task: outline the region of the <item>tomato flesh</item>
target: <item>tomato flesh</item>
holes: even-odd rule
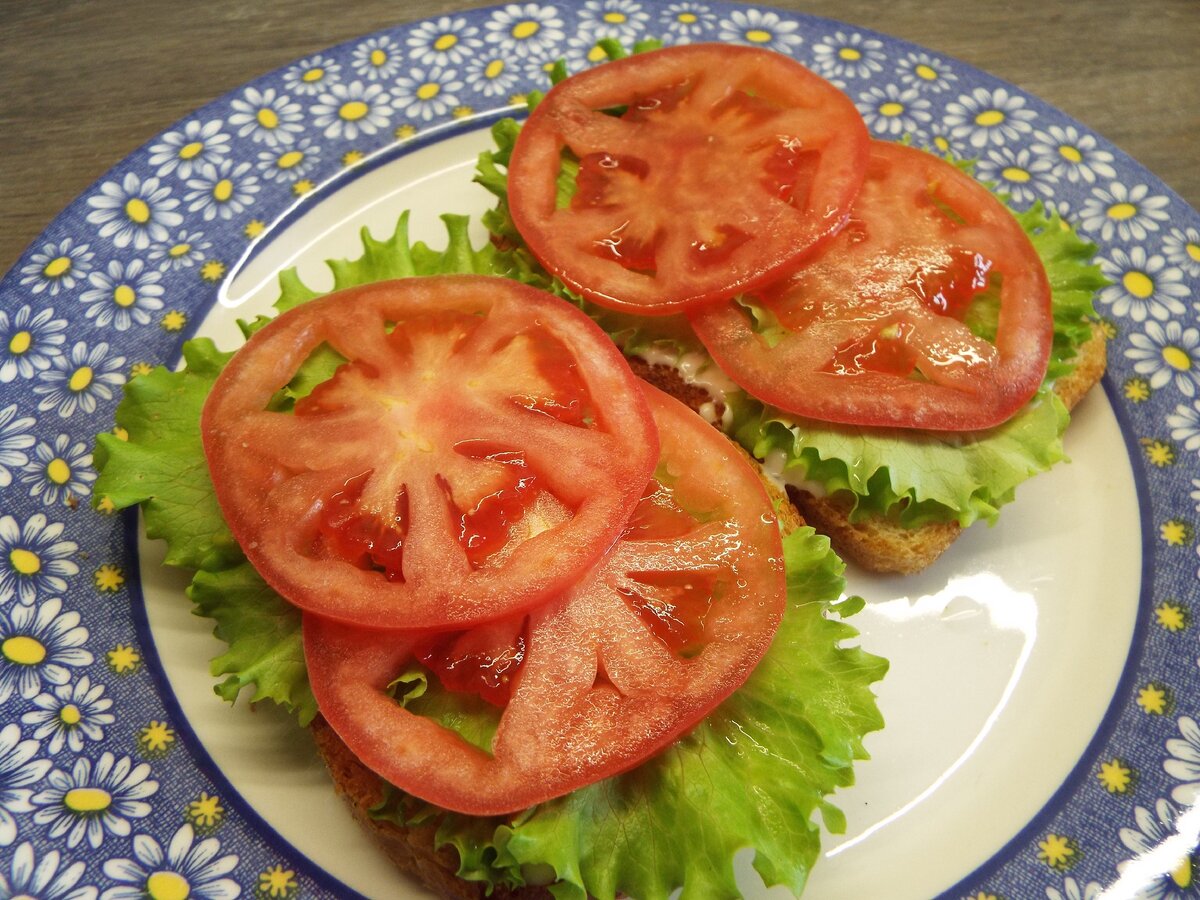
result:
[[[662,462],[616,545],[590,572],[555,599],[518,616],[447,634],[392,633],[352,626],[306,612],[303,631],[309,677],[322,714],[360,760],[390,784],[443,808],[474,815],[509,814],[633,767],[692,727],[744,681],[767,649],[783,613],[786,595],[778,524],[757,472],[718,431],[677,401],[647,386],[645,391],[659,429]],[[437,722],[414,713],[392,699],[389,687],[413,659],[425,665],[448,690],[474,693],[503,710],[489,751],[480,750]]]

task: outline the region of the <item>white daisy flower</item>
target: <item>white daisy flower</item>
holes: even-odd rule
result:
[[[237,882],[225,877],[237,867],[240,858],[233,854],[221,856],[221,844],[216,838],[207,838],[197,842],[192,824],[184,824],[175,833],[166,849],[150,836],[139,833],[133,840],[133,858],[115,858],[104,862],[104,873],[119,884],[104,891],[101,900],[142,900],[146,895],[146,885],[152,882],[171,885],[172,896],[194,898],[198,900],[231,900],[240,896],[241,889]]]
[[[1007,88],[1001,87],[991,91],[980,86],[970,94],[960,95],[957,101],[948,104],[944,120],[954,137],[964,140],[977,150],[988,145],[999,145],[1032,132],[1031,121],[1037,117],[1037,112],[1026,107],[1026,99],[1022,96],[1010,93]]]
[[[128,172],[120,183],[109,181],[101,185],[100,192],[88,198],[87,203],[93,208],[86,218],[89,223],[100,225],[99,237],[110,238],[116,247],[123,248],[131,245],[138,250],[146,249],[152,241],[165,241],[169,229],[182,223],[182,215],[175,211],[180,201],[172,197],[170,189],[161,185],[157,177],[149,177],[143,181],[136,173]]]
[[[322,145],[311,138],[303,137],[295,144],[271,150],[259,151],[258,156],[257,168],[263,177],[271,181],[286,182],[297,180],[305,176],[315,168],[320,161]]]
[[[1193,227],[1185,228],[1173,228],[1163,237],[1163,252],[1169,262],[1177,266],[1189,276],[1200,278],[1200,229]]]
[[[92,457],[89,444],[83,441],[73,441],[69,434],[59,434],[52,443],[43,441],[38,443],[34,450],[33,459],[26,462],[21,476],[22,482],[29,486],[30,496],[41,501],[46,506],[53,506],[71,499],[83,498],[91,495],[91,485],[98,475],[92,468]]]
[[[230,136],[222,131],[224,123],[218,119],[202,123],[196,119],[186,123],[183,130],[165,133],[150,149],[149,164],[157,168],[157,174],[161,179],[173,173],[182,179],[187,179],[201,166],[219,163],[230,151]]]
[[[577,8],[579,31],[593,40],[609,38],[628,43],[635,42],[644,31],[650,16],[641,3],[636,0],[587,0],[582,6]]]
[[[1174,440],[1181,442],[1186,451],[1200,451],[1200,401],[1193,401],[1192,407],[1178,405],[1174,413],[1167,416],[1166,421],[1171,430],[1171,435]],[[1197,793],[1200,786],[1200,769],[1197,769],[1190,788],[1192,793]],[[1200,755],[1200,741],[1195,741],[1196,753]],[[1191,729],[1195,731],[1195,724],[1192,722]]]
[[[1101,290],[1098,296],[1099,301],[1109,306],[1115,316],[1128,316],[1139,323],[1149,316],[1164,321],[1174,316],[1182,315],[1187,309],[1183,301],[1190,293],[1180,270],[1173,266],[1168,266],[1164,257],[1157,254],[1150,256],[1142,246],[1136,246],[1127,251],[1116,246],[1108,258],[1098,256],[1097,261],[1104,275],[1113,282]]]
[[[209,166],[202,169],[197,177],[187,180],[189,190],[183,199],[189,203],[188,212],[200,212],[206,222],[215,219],[227,220],[240,213],[255,202],[254,196],[262,189],[258,177],[249,173],[253,165],[248,161],[237,163],[231,160],[225,160],[218,166]]]
[[[1137,863],[1139,858],[1153,855],[1165,846],[1169,847],[1172,839],[1178,834],[1180,812],[1168,799],[1158,799],[1153,811],[1141,806],[1135,807],[1134,814],[1135,828],[1121,828],[1119,832],[1121,841],[1134,857],[1117,864],[1118,872],[1123,873],[1131,866]],[[1136,900],[1184,900],[1192,891],[1179,885],[1172,876],[1173,872],[1158,870],[1154,872],[1139,872]],[[1153,879],[1148,882],[1143,878],[1147,874]]]
[[[1192,718],[1185,716],[1177,720],[1180,737],[1167,740],[1165,745],[1169,758],[1164,761],[1163,768],[1170,777],[1181,784],[1172,791],[1172,797],[1178,804],[1191,805],[1200,795],[1200,725]],[[1195,449],[1194,445],[1188,445],[1187,449]],[[1200,410],[1200,402],[1194,405]]]
[[[357,75],[369,81],[387,81],[397,74],[403,62],[402,50],[390,37],[383,35],[370,38],[357,46],[353,52],[352,65]]]
[[[1192,483],[1193,489],[1190,494],[1191,499],[1195,502],[1197,512],[1200,512],[1200,479],[1192,479]]]
[[[87,343],[80,340],[69,352],[53,358],[49,369],[39,374],[37,383],[32,390],[42,397],[37,409],[44,412],[55,408],[63,419],[70,416],[78,409],[89,414],[95,411],[99,402],[114,399],[114,389],[124,384],[127,379],[122,369],[126,361],[124,356],[110,355],[107,342],[100,342],[89,351]]]
[[[460,65],[477,57],[484,43],[478,36],[479,28],[469,25],[466,18],[459,16],[443,16],[437,19],[425,20],[407,36],[408,56],[416,63],[427,66],[439,66]]]
[[[38,596],[65,592],[68,578],[78,574],[79,568],[72,558],[79,548],[75,542],[61,539],[64,529],[63,523],[50,523],[44,514],[38,513],[31,516],[22,527],[12,515],[0,516],[0,607],[16,597],[25,607],[31,605]]]
[[[846,78],[870,78],[872,74],[882,71],[885,54],[882,49],[882,42],[873,38],[868,38],[857,32],[847,33],[838,31],[813,46],[813,68],[829,79]],[[896,91],[895,85],[887,85],[889,90]]]
[[[1033,155],[1029,149],[1023,147],[1018,149],[1006,146],[987,150],[987,154],[976,162],[975,174],[981,181],[992,183],[997,191],[1007,194],[1018,206],[1027,206],[1040,199],[1045,200],[1053,195],[1056,180],[1049,160]]]
[[[90,885],[78,885],[88,865],[82,861],[76,861],[60,869],[61,855],[55,850],[49,850],[38,860],[31,842],[26,841],[16,848],[8,872],[0,871],[0,898],[7,900],[18,900],[23,897],[29,900],[97,900],[98,888]]]
[[[250,137],[255,143],[263,143],[270,147],[293,143],[296,135],[303,130],[303,112],[300,104],[291,100],[288,95],[278,93],[270,87],[262,91],[250,86],[243,93],[242,97],[234,99],[231,103],[233,111],[229,117],[230,128],[237,128],[238,137]],[[208,166],[202,165],[195,170],[202,174]],[[206,165],[219,165],[221,161]]]
[[[932,121],[931,102],[921,96],[915,89],[902,89],[892,83],[882,88],[874,87],[859,95],[858,108],[869,129],[877,135],[896,137],[921,131],[923,127]]]
[[[1108,242],[1116,239],[1141,241],[1146,239],[1149,233],[1159,229],[1159,222],[1166,222],[1170,215],[1165,211],[1170,199],[1163,195],[1151,195],[1149,185],[1136,185],[1131,188],[1120,182],[1112,182],[1107,190],[1098,187],[1093,189],[1092,196],[1086,199],[1081,213],[1083,229],[1100,235],[1103,241]]]
[[[680,44],[688,43],[694,40],[703,40],[717,27],[718,17],[706,4],[693,2],[672,2],[658,13],[658,26],[673,38],[673,43]]]
[[[1045,130],[1036,130],[1031,148],[1034,153],[1050,161],[1055,176],[1066,179],[1069,183],[1093,183],[1099,178],[1113,178],[1117,175],[1111,164],[1114,158],[1112,153],[1099,148],[1097,140],[1093,135],[1081,132],[1073,126],[1052,125]]]
[[[962,154],[956,142],[952,138],[947,127],[940,122],[932,122],[925,131],[916,133],[916,145],[944,158],[960,158]]]
[[[484,26],[486,42],[496,45],[503,56],[525,57],[552,52],[565,39],[564,22],[555,6],[533,2],[521,3],[511,3],[493,12]]]
[[[560,47],[555,55],[539,58],[530,57],[526,69],[527,77],[549,88],[549,75],[556,61],[561,58],[565,62],[568,72],[574,73],[606,61],[610,58],[596,40],[582,33],[566,38],[565,47]]]
[[[56,769],[48,774],[45,788],[33,796],[32,801],[38,808],[33,820],[40,825],[48,825],[48,837],[55,840],[65,837],[67,848],[74,848],[85,840],[93,848],[100,847],[106,834],[126,838],[132,831],[130,819],[143,819],[151,813],[151,805],[144,801],[158,790],[158,782],[150,778],[151,770],[148,763],[135,764],[128,755],[118,759],[107,750],[95,761],[85,758],[76,759],[70,772]]]
[[[34,808],[30,802],[33,792],[29,787],[39,783],[45,776],[51,765],[50,760],[34,760],[40,748],[38,741],[30,739],[23,741],[20,727],[15,723],[9,723],[0,730],[0,846],[9,846],[16,840],[17,826],[14,813],[32,812]]]
[[[0,309],[0,383],[12,382],[16,377],[31,378],[37,373],[49,369],[53,359],[62,354],[61,346],[65,343],[68,320],[54,318],[54,308],[46,307],[34,312],[32,306],[26,305],[19,308],[11,318],[6,310]]]
[[[321,95],[318,103],[312,106],[313,122],[316,127],[323,129],[325,137],[332,139],[344,138],[351,141],[362,135],[372,135],[387,127],[393,114],[390,97],[379,84],[366,84],[356,80],[348,85],[334,84],[328,92]]]
[[[0,704],[15,694],[29,701],[41,692],[44,684],[64,686],[70,679],[74,668],[90,665],[94,661],[93,654],[83,647],[88,639],[88,630],[80,625],[81,615],[75,610],[62,611],[62,599],[55,597],[35,606],[16,605],[0,612]]]
[[[457,71],[435,67],[430,69],[414,68],[406,76],[399,79],[396,84],[394,98],[395,108],[408,118],[426,121],[446,115],[458,105],[459,101],[454,92],[462,90],[464,83],[457,79]]]
[[[925,52],[909,52],[897,66],[897,73],[902,85],[927,93],[940,93],[953,87],[958,78],[949,65],[942,60]]]
[[[465,72],[465,80],[468,87],[486,97],[509,97],[520,80],[521,75],[517,67],[499,55],[477,54],[467,64]]]
[[[34,709],[23,714],[21,720],[24,724],[32,726],[34,738],[47,742],[47,748],[52,755],[67,747],[74,753],[82,752],[86,741],[96,742],[104,740],[104,726],[113,724],[115,717],[109,712],[114,702],[104,696],[105,688],[101,683],[93,684],[86,674],[73,683],[58,686],[33,698]]]
[[[204,239],[204,232],[192,231],[186,228],[180,230],[166,240],[153,244],[147,254],[149,262],[156,263],[160,272],[177,271],[192,267],[204,261],[212,247],[212,242]]]
[[[80,295],[80,301],[88,306],[84,314],[102,328],[111,325],[117,331],[127,331],[134,323],[144,325],[150,322],[150,312],[162,308],[163,289],[161,272],[147,268],[141,259],[133,259],[127,265],[116,259],[109,263],[106,271],[90,273],[89,280],[92,287]]]
[[[803,42],[799,32],[799,22],[785,20],[776,12],[750,8],[731,12],[729,17],[720,21],[717,37],[720,41],[763,47],[789,54]]]
[[[284,86],[292,94],[302,96],[316,96],[326,91],[333,84],[340,80],[341,65],[332,57],[319,54],[300,61],[289,67],[284,76]]]
[[[0,411],[0,487],[8,487],[12,481],[11,470],[25,466],[29,463],[29,456],[24,452],[35,445],[36,439],[31,432],[36,423],[35,418],[28,416],[18,416],[17,404],[12,404]]]
[[[1130,334],[1130,348],[1125,351],[1125,357],[1135,361],[1134,371],[1147,377],[1151,389],[1159,389],[1172,382],[1186,397],[1196,396],[1196,387],[1200,380],[1200,328],[1185,328],[1179,320],[1171,320],[1164,325],[1154,320],[1147,322],[1144,333]]]
[[[77,244],[73,238],[68,237],[57,243],[48,242],[32,254],[29,261],[21,269],[21,285],[32,285],[32,293],[36,295],[45,291],[54,297],[59,291],[72,289],[80,279],[84,278],[91,267],[90,263],[95,255],[87,244]]]
[[[1098,882],[1089,882],[1083,886],[1073,878],[1068,876],[1064,879],[1063,887],[1061,891],[1054,887],[1046,887],[1046,894],[1047,900],[1098,900],[1103,889],[1103,885]]]

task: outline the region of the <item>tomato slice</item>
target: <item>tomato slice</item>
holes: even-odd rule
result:
[[[759,476],[724,437],[681,403],[646,386],[660,431],[662,455],[657,474],[620,540],[591,574],[557,600],[531,610],[525,618],[437,637],[432,648],[428,636],[372,631],[306,614],[303,627],[307,670],[321,713],[359,759],[388,782],[442,808],[475,815],[512,813],[632,767],[689,729],[741,684],[767,649],[783,613],[786,595],[779,528]],[[451,690],[472,690],[504,708],[489,753],[471,744],[454,731],[406,709],[390,695],[389,687],[414,657],[426,663]]]
[[[793,60],[765,49],[698,43],[634,55],[579,73],[555,86],[534,110],[520,133],[508,167],[509,203],[515,225],[539,261],[571,288],[601,304],[648,314],[669,314],[696,303],[723,299],[783,275],[842,225],[863,178],[869,139],[857,109],[838,89]],[[578,161],[579,169],[570,203],[560,207],[557,182],[565,160]]]
[[[948,162],[924,152],[894,143],[873,142],[867,176],[846,227],[828,246],[787,279],[748,298],[768,313],[769,328],[756,327],[749,312],[735,301],[689,314],[694,329],[724,371],[737,383],[764,402],[796,415],[837,423],[942,430],[979,430],[1002,423],[1029,401],[1045,376],[1053,335],[1049,285],[1041,260],[1014,217],[986,188]]]
[[[573,584],[615,540],[638,501],[657,460],[657,432],[636,378],[606,335],[578,309],[544,292],[501,278],[447,276],[386,282],[328,295],[284,313],[252,337],[219,377],[203,411],[202,433],[218,500],[240,546],[268,583],[297,606],[360,624],[391,628],[442,628],[484,621],[531,606]],[[332,351],[346,362],[290,409],[282,393],[309,357]]]

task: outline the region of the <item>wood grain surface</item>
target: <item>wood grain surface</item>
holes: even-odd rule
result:
[[[7,270],[61,209],[116,162],[195,108],[269,70],[346,39],[406,21],[482,4],[452,0],[333,0],[161,2],[154,0],[0,0],[0,271]],[[774,6],[827,17],[904,38],[987,71],[1041,97],[1131,154],[1195,207],[1200,198],[1200,0],[1008,0],[990,3],[961,0],[775,0]]]

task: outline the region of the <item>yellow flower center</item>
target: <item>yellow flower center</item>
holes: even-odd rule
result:
[[[80,710],[75,704],[66,704],[59,710],[59,719],[64,725],[71,726],[77,725],[81,721],[82,717]]]
[[[901,103],[893,101],[883,103],[879,108],[880,114],[889,117],[894,117],[899,115],[904,111],[904,107]]]
[[[387,53],[383,49],[375,48],[370,54],[369,59],[371,64],[377,67],[384,65],[388,59]]]
[[[277,127],[279,123],[279,119],[277,114],[273,109],[264,107],[257,112],[256,119],[261,126],[267,129],[273,129]]]
[[[41,569],[40,557],[34,552],[21,548],[14,548],[9,555],[9,562],[13,569],[20,574],[28,576],[37,574]]]
[[[437,96],[440,91],[440,85],[433,82],[429,82],[420,86],[416,92],[418,98],[422,100],[429,100]]]
[[[32,637],[21,635],[8,638],[0,645],[0,653],[12,663],[31,666],[40,664],[46,657],[46,648],[41,642]]]
[[[1011,182],[1024,183],[1030,180],[1030,173],[1022,168],[1013,166],[1014,167],[1006,167],[1002,172],[1002,177]]]
[[[312,83],[320,81],[325,76],[325,70],[321,67],[315,67],[304,72],[300,79],[306,83]]]
[[[191,244],[186,242],[181,242],[171,247],[168,251],[168,255],[172,258],[179,258],[189,253],[191,249]]]
[[[284,154],[278,158],[277,163],[278,168],[286,170],[294,167],[300,163],[304,158],[304,153],[298,150],[294,150]]]
[[[607,55],[603,48],[598,45],[595,46],[588,52],[587,57],[589,61],[595,63],[600,62],[606,59]]]
[[[618,11],[611,11],[603,15],[604,21],[613,24],[620,24],[625,22],[627,18],[625,14]]]
[[[1194,868],[1191,856],[1186,856],[1179,864],[1176,868],[1171,871],[1171,877],[1177,886],[1184,888],[1192,886],[1194,879]]]
[[[1154,281],[1143,272],[1134,270],[1126,273],[1122,279],[1123,286],[1132,295],[1140,299],[1150,298],[1154,291]]]
[[[841,59],[849,61],[856,61],[862,58],[862,53],[855,48],[849,47],[844,47],[840,49],[838,54]]]
[[[436,50],[443,51],[450,49],[457,44],[458,40],[456,35],[447,33],[442,35],[437,38],[433,45]]]
[[[1200,244],[1192,242],[1187,244],[1185,249],[1187,254],[1193,261],[1200,262]]]
[[[69,389],[75,392],[79,392],[85,390],[92,382],[94,373],[90,366],[82,366],[73,372],[68,382]]]
[[[931,67],[925,64],[919,64],[914,70],[916,75],[923,80],[930,81],[936,80],[938,76],[937,72]]]
[[[999,110],[992,109],[981,112],[976,116],[975,120],[978,125],[988,127],[997,125],[1003,122],[1005,118],[1004,113]]]
[[[1188,371],[1192,366],[1192,359],[1183,349],[1173,346],[1163,348],[1162,357],[1165,363],[1178,371]]]
[[[1061,157],[1072,163],[1078,163],[1082,161],[1082,155],[1078,148],[1067,144],[1059,146],[1058,151]]]
[[[938,136],[934,138],[934,144],[941,152],[947,152],[950,148],[949,140],[942,136]]]
[[[9,345],[9,351],[14,354],[22,354],[28,351],[32,344],[33,335],[28,330],[23,330],[15,333],[10,340]]]
[[[339,110],[339,115],[343,120],[350,121],[356,121],[366,116],[369,112],[369,108],[367,104],[361,101],[349,101],[341,106]]]
[[[745,32],[745,38],[753,43],[766,43],[771,41],[772,37],[771,33],[765,30],[757,29]]]
[[[215,200],[222,203],[228,202],[232,195],[233,191],[233,183],[228,179],[222,179],[215,184],[212,191],[212,194]]]
[[[46,474],[49,479],[56,484],[62,485],[68,482],[71,476],[71,470],[69,464],[61,458],[56,457],[49,462],[46,467]]]
[[[485,76],[489,79],[495,79],[505,70],[505,62],[501,59],[495,59],[488,63],[484,71]]]
[[[186,900],[190,895],[190,885],[187,880],[177,873],[169,871],[157,871],[150,875],[146,882],[146,893],[151,900]]]
[[[150,210],[148,204],[143,200],[139,198],[132,198],[125,204],[125,211],[128,218],[132,221],[138,224],[143,224],[149,221],[150,217]]]
[[[540,29],[540,23],[532,20],[526,20],[516,24],[512,29],[511,33],[514,38],[520,40],[529,38],[536,34]]]
[[[61,256],[52,260],[45,265],[43,269],[43,273],[46,277],[57,278],[67,273],[71,268],[71,261],[69,257],[65,256]]]
[[[203,142],[195,141],[182,146],[178,153],[179,158],[185,160],[190,160],[194,158],[202,152],[204,148]]]
[[[1131,203],[1123,202],[1114,204],[1108,208],[1107,213],[1108,217],[1117,220],[1126,220],[1137,214],[1137,207]]]
[[[686,24],[693,24],[697,22],[698,18],[695,13],[689,12],[682,12],[677,16],[677,20],[681,23]]]
[[[113,300],[119,306],[128,308],[136,302],[136,294],[134,290],[130,285],[124,284],[120,284],[113,290]]]
[[[112,798],[108,791],[98,788],[75,788],[68,791],[64,797],[64,805],[70,810],[80,813],[96,813],[105,811],[111,804]]]

